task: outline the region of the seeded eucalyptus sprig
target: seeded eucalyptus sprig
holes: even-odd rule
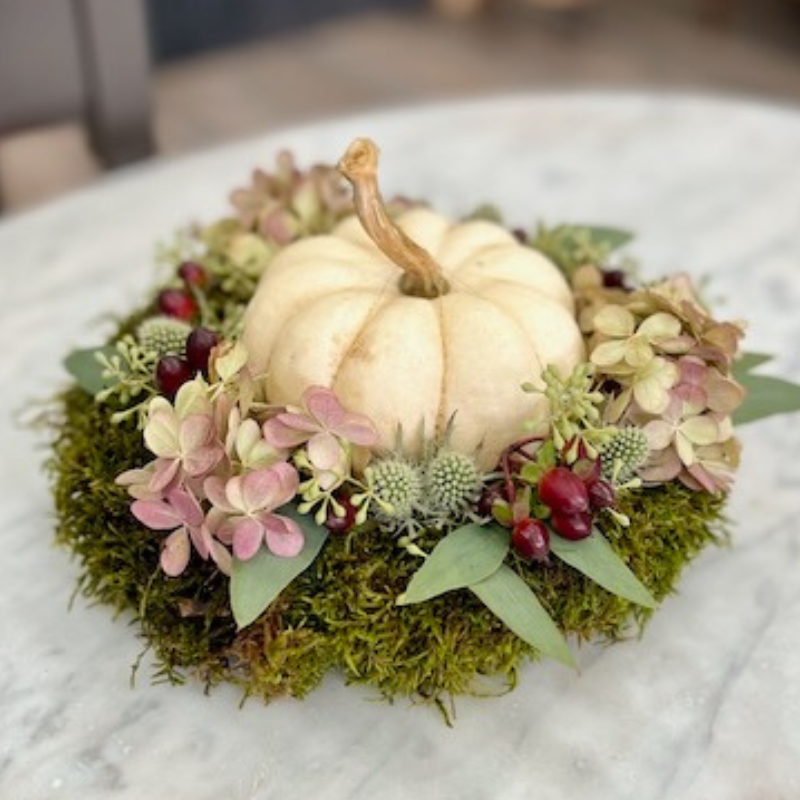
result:
[[[533,384],[527,383],[522,387],[525,392],[542,393],[549,400],[549,416],[546,422],[554,444],[560,450],[569,444],[569,450],[564,456],[568,464],[577,460],[582,447],[588,457],[597,458],[599,448],[611,439],[616,431],[616,427],[603,424],[601,408],[608,398],[594,386],[594,367],[588,363],[579,363],[569,376],[563,376],[555,366],[549,365],[541,376],[546,386],[544,390],[537,389]],[[538,427],[546,421],[532,419],[530,428]]]

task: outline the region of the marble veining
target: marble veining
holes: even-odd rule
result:
[[[5,380],[0,398],[0,529],[3,568],[0,586],[0,796],[6,800],[272,799],[389,800],[412,797],[446,800],[795,800],[800,797],[800,500],[800,421],[778,418],[742,431],[747,455],[729,506],[734,547],[706,552],[686,572],[678,593],[667,600],[640,641],[581,648],[577,675],[549,662],[527,668],[517,691],[495,700],[460,699],[455,729],[446,729],[436,713],[402,702],[390,707],[332,675],[307,701],[240,705],[237,691],[223,686],[208,698],[197,684],[178,688],[148,684],[146,660],[132,689],[129,669],[142,648],[132,628],[80,599],[67,611],[77,568],[52,545],[52,515],[39,441],[14,421],[19,413],[63,384],[60,360],[69,347],[93,343],[109,329],[105,314],[131,309],[153,279],[152,245],[192,219],[210,220],[224,210],[226,192],[283,146],[293,147],[302,161],[335,159],[352,136],[370,134],[383,145],[386,191],[426,196],[445,210],[460,214],[485,201],[496,202],[515,225],[546,221],[587,221],[632,227],[640,234],[634,249],[649,276],[680,268],[711,279],[708,296],[723,298],[718,311],[750,320],[749,348],[776,353],[775,369],[800,379],[800,113],[790,109],[704,97],[577,93],[521,96],[366,115],[283,132],[174,161],[154,162],[107,179],[89,190],[0,224],[0,332]]]

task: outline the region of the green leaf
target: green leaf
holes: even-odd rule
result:
[[[744,352],[733,362],[732,371],[733,376],[736,380],[740,380],[745,375],[759,366],[772,360],[774,357],[769,354],[750,352]]]
[[[634,238],[634,234],[629,231],[613,227],[599,226],[585,226],[577,225],[573,227],[578,231],[586,231],[592,240],[594,242],[607,248],[610,253],[618,249],[631,242]]]
[[[292,558],[277,557],[263,548],[251,559],[244,561],[234,558],[230,584],[230,596],[233,615],[240,630],[255,621],[289,583],[306,569],[318,555],[328,535],[327,529],[316,524],[311,517],[301,515],[293,506],[284,506],[279,513],[296,521],[305,533],[305,544],[300,554]]]
[[[397,605],[420,603],[449,591],[469,586],[491,575],[502,564],[510,545],[510,531],[496,525],[482,526],[472,523],[454,530],[439,542],[420,568],[412,577],[405,592],[397,598]]]
[[[471,591],[516,635],[543,654],[569,666],[574,666],[574,659],[563,635],[531,589],[519,575],[506,565],[502,565],[493,574],[481,581],[470,586]]]
[[[579,541],[571,541],[557,535],[550,536],[550,549],[559,558],[613,594],[645,607],[653,608],[657,605],[656,601],[648,590],[614,551],[608,542],[596,528],[590,537]]]
[[[97,357],[100,353],[109,357],[115,352],[115,348],[109,345],[101,348],[81,349],[72,352],[64,359],[64,365],[66,369],[82,389],[91,395],[95,395],[106,387],[102,376],[103,368]]]
[[[746,389],[747,393],[744,401],[734,413],[732,417],[734,425],[741,425],[773,415],[800,411],[800,385],[775,377],[758,375],[748,372],[742,375],[737,375],[737,379]]]

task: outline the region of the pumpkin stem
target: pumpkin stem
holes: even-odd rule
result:
[[[401,290],[406,294],[426,298],[434,298],[445,294],[449,287],[440,267],[429,253],[406,235],[389,217],[377,182],[378,149],[374,142],[366,138],[360,138],[353,142],[338,163],[337,168],[353,187],[355,208],[362,225],[375,244],[391,261],[405,271],[400,283]]]

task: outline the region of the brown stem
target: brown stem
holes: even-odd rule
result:
[[[336,167],[353,186],[355,208],[362,225],[375,244],[391,261],[405,271],[399,285],[405,294],[426,298],[434,298],[445,294],[449,287],[440,267],[429,253],[408,237],[389,217],[377,183],[378,148],[370,139],[363,138],[354,140]]]

